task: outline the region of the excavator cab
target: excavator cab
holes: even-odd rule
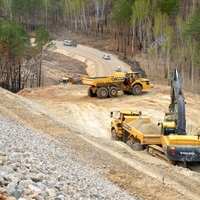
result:
[[[161,131],[161,135],[167,136],[173,134],[175,134],[176,124],[176,123],[172,121],[173,122],[163,122],[162,124]]]

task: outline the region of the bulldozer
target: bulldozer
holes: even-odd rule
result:
[[[67,75],[61,79],[63,80],[59,81],[62,82],[64,84],[70,83],[73,84],[82,84],[82,79],[88,77],[88,75],[78,74],[77,73],[72,75]]]

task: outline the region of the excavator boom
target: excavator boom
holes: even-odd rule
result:
[[[186,135],[186,127],[185,110],[185,99],[182,91],[181,82],[178,73],[178,69],[174,69],[174,72],[173,77],[171,81],[171,103],[169,107],[169,113],[174,114],[174,119],[176,126],[175,130],[175,134],[182,135]]]

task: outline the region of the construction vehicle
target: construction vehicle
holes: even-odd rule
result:
[[[88,75],[79,74],[75,73],[77,74],[66,75],[66,76],[62,78],[61,82],[64,84],[70,83],[75,84],[82,84],[82,79],[88,77]]]
[[[190,162],[199,162],[200,160],[200,137],[199,133],[195,135],[187,135],[186,130],[185,107],[186,102],[182,91],[181,82],[178,73],[178,69],[174,69],[174,72],[173,77],[171,83],[171,102],[168,110],[165,114],[164,120],[161,124],[161,135],[162,147],[167,158],[172,161],[184,161],[185,163]]]
[[[118,91],[123,91],[125,95],[126,94],[140,95],[142,92],[142,90],[148,89],[151,87],[150,82],[147,78],[142,78],[142,74],[141,74],[137,72],[118,72],[110,76],[98,77],[87,77],[82,79],[82,84],[91,86],[88,89],[88,95],[91,97],[98,97],[102,99],[104,99],[108,97],[117,97],[118,95]]]
[[[133,149],[138,151],[145,149],[151,154],[162,158],[174,164],[179,163],[184,163],[185,165],[190,162],[200,162],[200,135],[187,135],[186,132],[185,107],[185,100],[182,92],[180,79],[178,75],[178,69],[175,69],[171,83],[171,102],[168,110],[165,114],[164,121],[157,124],[161,126],[158,126],[152,123],[150,117],[141,115],[141,112],[129,111],[119,111],[119,116],[112,119],[110,128],[111,132],[111,139],[123,141]],[[111,117],[113,117],[113,112],[111,112]]]
[[[115,113],[115,118],[111,121],[111,139],[114,140],[118,141],[122,141],[124,142],[134,150],[143,150],[147,148],[147,146],[156,144],[157,145],[161,145],[161,141],[160,128],[156,125],[151,122],[151,118],[148,116],[143,116],[141,111],[137,112],[138,111],[127,110],[123,110],[121,111],[113,111],[111,112],[111,116],[112,118]]]

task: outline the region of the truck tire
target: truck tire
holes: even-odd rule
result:
[[[112,97],[117,97],[118,93],[118,89],[115,87],[113,86],[109,88],[109,95],[112,99]]]
[[[111,140],[118,141],[121,139],[117,136],[116,131],[114,128],[111,132]]]
[[[94,94],[91,87],[89,87],[88,90],[88,95],[91,97],[96,97],[97,95],[95,92]]]
[[[142,92],[142,87],[141,86],[137,84],[138,85],[134,85],[132,89],[132,94],[135,95],[140,95]]]
[[[104,99],[108,97],[108,92],[107,88],[103,87],[102,87],[98,89],[97,92],[97,97],[102,98],[100,99]]]
[[[133,144],[131,148],[135,151],[140,151],[144,150],[143,146],[138,142],[137,142]]]
[[[133,142],[133,140],[127,140],[126,144],[131,148],[132,148]]]

